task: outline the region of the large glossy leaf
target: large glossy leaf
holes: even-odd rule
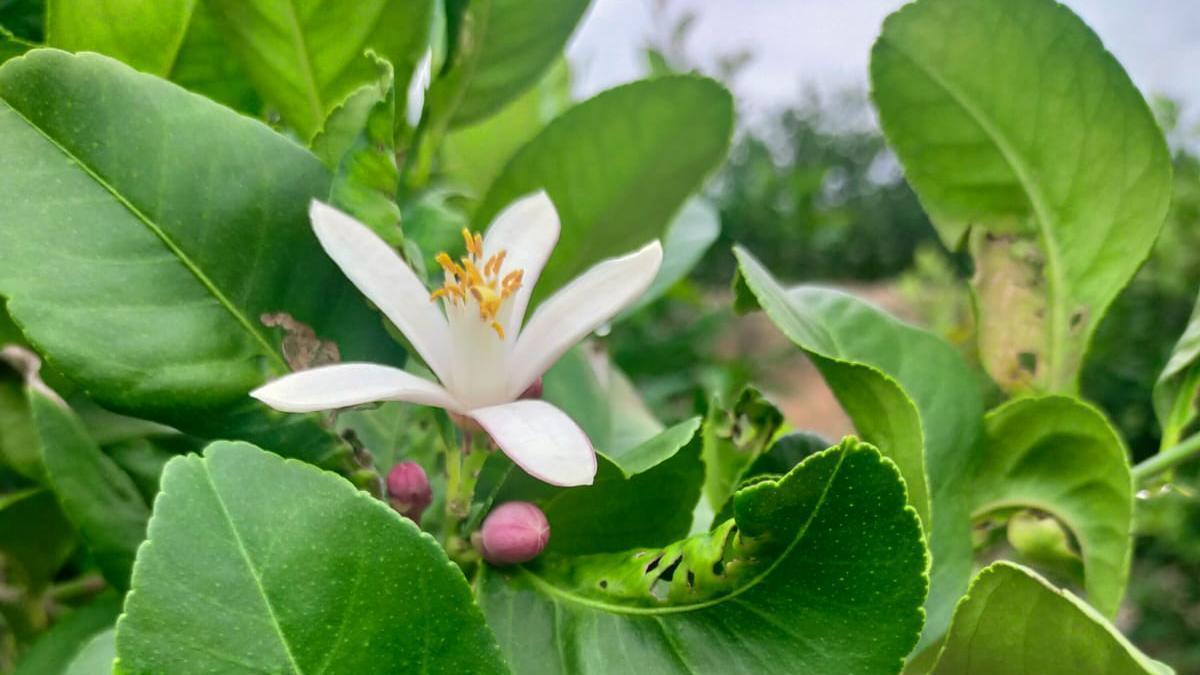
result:
[[[1197,302],[1184,333],[1176,344],[1168,362],[1155,384],[1153,396],[1155,412],[1162,430],[1162,442],[1161,449],[1165,450],[1179,443],[1188,429],[1197,420],[1197,397],[1200,392],[1200,297]]]
[[[163,0],[147,3],[142,0],[48,0],[46,12],[46,40],[48,45],[70,51],[94,51],[118,59],[140,70],[164,77],[170,74],[187,31],[195,5],[203,0]]]
[[[559,241],[539,281],[534,297],[541,298],[599,260],[628,252],[649,240],[660,237],[676,211],[726,155],[732,131],[732,101],[728,92],[714,81],[694,76],[673,76],[637,82],[609,90],[568,110],[548,125],[511,159],[486,195],[474,220],[485,226],[505,205],[525,194],[545,188],[557,208],[563,226]]]
[[[243,443],[218,442],[210,445],[203,455],[175,458],[166,469],[146,543],[139,552],[130,593],[117,628],[118,665],[127,672],[480,672],[504,672],[494,639],[472,601],[466,581],[434,540],[387,507],[333,474],[267,453]]]
[[[236,110],[256,116],[262,112],[263,103],[236,55],[231,51],[214,19],[212,11],[204,0],[198,0],[193,7],[191,21],[170,73],[170,79],[191,91],[197,92]]]
[[[598,452],[598,470],[593,484],[585,487],[558,488],[533,478],[519,470],[511,470],[494,498],[496,502],[516,500],[532,501],[542,508],[550,524],[551,536],[545,551],[572,555],[619,551],[637,547],[666,545],[687,535],[692,521],[691,513],[699,497],[705,469],[700,458],[699,419],[695,418],[671,427],[643,443],[615,455]]]
[[[269,375],[286,372],[277,336],[260,325],[260,314],[282,311],[311,326],[319,337],[336,341],[345,358],[385,361],[402,358],[378,319],[320,248],[307,223],[307,201],[326,194],[329,178],[315,157],[257,122],[102,56],[39,49],[0,68],[0,153],[9,160],[0,165],[0,293],[8,297],[8,310],[35,347],[98,402],[116,410],[162,421],[201,435],[251,438],[269,446],[317,461],[342,447],[323,434],[314,417],[273,414],[245,395]]]
[[[962,487],[969,478],[969,464],[981,441],[983,402],[970,370],[952,347],[929,333],[907,325],[864,302],[837,291],[807,286],[786,292],[748,252],[736,248],[740,273],[753,297],[781,331],[809,355],[863,437],[896,462],[906,482],[910,502],[925,518],[933,560],[926,626],[922,646],[938,636],[948,624],[953,606],[969,581],[972,552],[968,504],[962,498]]]
[[[999,562],[984,569],[973,581],[968,594],[956,609],[952,625],[934,672],[938,675],[996,675],[1062,673],[1081,673],[1112,675],[1161,675],[1173,672],[1170,668],[1145,656],[1094,610],[1069,592],[1059,590],[1031,571],[1011,563]]]
[[[1068,397],[1052,396],[1011,401],[986,416],[986,442],[978,459],[970,498],[974,517],[979,518],[995,510],[1029,506],[1052,515],[1068,527],[1076,538],[1082,555],[1088,599],[1101,612],[1112,617],[1117,612],[1129,574],[1134,491],[1125,447],[1120,437],[1099,411],[1087,404]]]
[[[364,0],[346,3],[335,0],[266,0],[248,3],[241,0],[205,0],[232,48],[266,100],[278,108],[281,115],[306,141],[317,132],[329,111],[363,83],[376,79],[375,66],[363,53],[369,48],[393,63],[397,82],[407,83],[428,45],[432,20],[432,0]]]
[[[83,537],[85,544],[108,581],[119,589],[127,588],[137,548],[143,540],[150,510],[131,478],[91,440],[78,417],[59,403],[35,391],[30,391],[30,404],[40,444],[47,482],[61,505],[64,513]]]
[[[456,129],[444,137],[439,147],[440,159],[438,171],[456,185],[478,199],[483,197],[492,182],[512,156],[547,124],[570,105],[570,72],[565,59],[560,59],[556,65],[552,66],[538,83],[485,119],[473,124]]]
[[[897,672],[920,632],[927,563],[918,520],[907,503],[896,467],[870,447],[851,440],[808,459],[782,479],[761,482],[738,492],[734,518],[714,530],[662,548],[573,558],[545,556],[529,566],[501,570],[485,569],[478,583],[478,598],[515,673],[711,672],[804,673]]]
[[[1088,341],[1113,299],[1147,256],[1164,219],[1170,196],[1171,166],[1166,144],[1144,99],[1094,33],[1066,7],[1052,0],[919,0],[890,16],[874,48],[870,65],[873,94],[884,131],[943,241],[952,248],[969,243],[975,266],[974,281],[981,356],[991,376],[1008,390],[1073,391]]]
[[[121,600],[114,595],[95,600],[86,606],[72,611],[64,617],[58,620],[50,630],[43,634],[21,658],[13,675],[57,675],[62,674],[82,648],[94,637],[112,626],[121,610]]]
[[[560,55],[570,35],[589,4],[589,0],[472,0],[457,18],[456,38],[447,69],[430,90],[428,100],[434,118],[449,126],[461,126],[492,115],[538,80]]]

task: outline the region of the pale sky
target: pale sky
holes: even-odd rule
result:
[[[670,16],[688,7],[699,15],[686,48],[695,60],[710,69],[717,56],[750,47],[755,59],[744,69],[733,87],[744,116],[773,104],[793,102],[807,86],[827,93],[850,87],[866,90],[869,51],[885,16],[904,4],[903,0],[665,0]],[[1135,83],[1147,94],[1166,94],[1187,101],[1193,118],[1200,103],[1200,0],[1066,0],[1066,4],[1087,21],[1129,72]],[[640,47],[656,32],[654,7],[664,0],[595,0],[567,51],[574,69],[576,94],[584,96],[643,75],[644,67]]]

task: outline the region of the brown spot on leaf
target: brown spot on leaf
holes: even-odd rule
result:
[[[266,327],[279,327],[285,332],[281,345],[283,356],[289,367],[294,371],[302,370],[340,362],[340,353],[336,344],[331,341],[320,340],[311,327],[294,319],[289,313],[264,313],[259,319]]]

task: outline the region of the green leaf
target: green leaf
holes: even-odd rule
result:
[[[390,244],[397,247],[404,243],[400,225],[401,213],[395,199],[400,177],[396,160],[393,127],[395,116],[395,96],[392,66],[372,52],[369,56],[378,69],[378,82],[373,86],[379,98],[366,109],[360,125],[355,129],[337,163],[330,194],[330,202],[368,226]],[[362,106],[361,89],[352,95],[351,109]],[[347,120],[335,119],[336,109],[327,124],[332,120],[335,126],[347,124]],[[337,153],[338,147],[329,147],[328,151]],[[343,141],[336,140],[334,146]]]
[[[649,410],[625,375],[592,343],[584,343],[569,350],[543,377],[543,398],[566,412],[587,434],[594,447],[599,448],[611,456],[616,456],[645,442],[663,431],[664,426]]]
[[[65,675],[106,675],[113,672],[113,667],[116,654],[114,628],[110,627],[93,636],[91,640],[84,645],[66,669]]]
[[[562,224],[560,239],[537,284],[535,302],[600,260],[623,254],[661,235],[683,202],[726,156],[732,131],[733,110],[730,94],[715,81],[693,76],[673,76],[637,82],[611,89],[568,110],[548,125],[511,159],[485,196],[473,221],[482,228],[505,206],[519,197],[545,188],[557,208]]]
[[[1171,162],[1163,136],[1142,96],[1093,32],[1067,8],[1052,0],[919,0],[889,17],[871,55],[872,94],[886,135],[943,241],[952,249],[968,242],[974,259],[974,280],[981,358],[989,372],[1004,389],[1073,392],[1087,344],[1109,305],[1148,255],[1164,219],[1171,191]]]
[[[180,435],[154,436],[126,440],[103,447],[104,452],[131,478],[147,504],[151,504],[158,491],[162,471],[168,461],[177,455],[200,451],[204,445],[198,439]]]
[[[457,42],[446,70],[431,87],[428,97],[430,113],[441,125],[460,126],[491,116],[537,81],[560,56],[570,35],[588,7],[590,0],[472,0],[458,18]]]
[[[280,352],[280,337],[260,324],[260,314],[283,311],[312,327],[320,338],[336,341],[346,359],[386,362],[403,358],[378,317],[322,251],[307,223],[307,201],[328,194],[328,175],[312,155],[262,125],[168,83],[98,55],[37,50],[0,68],[0,154],[9,159],[0,169],[0,293],[8,297],[8,310],[37,350],[99,403],[116,411],[153,419],[199,435],[248,438],[317,461],[344,450],[313,416],[287,416],[269,411],[245,395],[253,387],[288,370]]]
[[[1031,571],[1010,563],[998,562],[982,570],[972,583],[969,592],[956,609],[952,626],[933,672],[937,674],[1005,675],[1012,673],[1103,673],[1108,675],[1165,674],[1173,672],[1170,668],[1145,656],[1093,609],[1068,592],[1058,590]]]
[[[253,116],[261,115],[263,103],[236,55],[230,50],[213,17],[212,11],[204,0],[200,0],[193,6],[192,19],[171,71],[169,79],[189,90],[202,94],[226,106]]]
[[[1185,433],[1197,419],[1197,396],[1200,391],[1200,296],[1197,302],[1185,331],[1176,344],[1169,360],[1154,386],[1153,398],[1155,412],[1162,430],[1161,450],[1165,450],[1179,443]]]
[[[10,59],[20,55],[35,47],[35,45],[13,35],[12,33],[0,26],[0,64]]]
[[[0,364],[0,465],[6,466],[35,482],[42,482],[44,474],[36,433],[31,419],[28,400],[25,393],[25,388],[18,380],[6,377],[4,366]]]
[[[1134,490],[1125,447],[1120,437],[1098,410],[1080,400],[1059,396],[1014,400],[990,412],[985,420],[987,438],[976,464],[970,497],[973,516],[978,519],[993,511],[1018,507],[1034,508],[1054,516],[1071,530],[1077,540],[1083,561],[1088,599],[1101,613],[1111,616],[1117,612],[1128,579],[1131,551]]]
[[[121,609],[121,599],[115,596],[108,596],[97,600],[81,608],[72,611],[56,622],[52,628],[41,636],[21,658],[13,675],[56,675],[63,673],[79,652],[95,635],[112,627]]]
[[[686,277],[699,262],[720,235],[720,218],[715,206],[703,198],[695,197],[688,200],[667,227],[663,242],[664,255],[661,267],[651,285],[638,301],[623,312],[618,319],[627,317],[664,295],[673,286]]]
[[[864,438],[896,462],[906,482],[910,502],[932,529],[928,530],[933,564],[923,648],[947,627],[953,606],[965,590],[970,577],[972,553],[969,508],[962,496],[962,485],[969,480],[969,464],[982,439],[982,399],[971,371],[952,347],[931,334],[905,324],[853,296],[827,289],[805,286],[786,292],[748,252],[735,248],[742,283],[741,301],[759,303],[779,329],[810,357]]]
[[[46,11],[46,38],[48,46],[75,52],[86,51],[98,52],[122,61],[139,70],[164,77],[170,74],[188,28],[194,7],[201,0],[160,0],[150,3],[139,0],[48,0]]]
[[[471,599],[469,585],[434,540],[380,502],[359,491],[338,476],[258,450],[245,443],[216,442],[203,455],[175,458],[166,468],[149,531],[134,568],[133,585],[117,628],[117,650],[121,672],[417,672],[504,672],[495,641]]]
[[[709,406],[703,430],[703,455],[706,469],[704,492],[712,509],[718,509],[732,497],[748,468],[770,445],[784,421],[782,413],[753,388],[745,388],[731,407],[725,407],[716,402]]]
[[[393,64],[397,82],[407,83],[429,44],[432,15],[432,0],[365,0],[350,3],[331,0],[271,0],[249,3],[238,0],[204,0],[263,97],[277,108],[281,116],[304,140],[311,139],[320,128],[328,113],[363,83],[376,79],[376,67],[362,56],[371,49]]]
[[[551,535],[545,552],[577,555],[625,550],[633,547],[666,545],[688,534],[692,519],[691,513],[699,497],[705,469],[700,461],[699,418],[693,418],[673,426],[647,441],[616,456],[598,450],[598,470],[592,486],[560,489],[533,478],[519,470],[510,471],[494,499],[498,502],[517,500],[531,501],[539,505],[550,523]]]
[[[137,549],[144,538],[150,511],[134,483],[89,437],[79,418],[59,403],[36,391],[29,391],[30,404],[42,451],[47,483],[55,494],[66,516],[78,530],[107,580],[119,589],[126,590]]]
[[[497,112],[478,122],[455,130],[445,136],[439,147],[440,156],[439,170],[450,182],[466,191],[477,199],[482,198],[491,184],[511,157],[549,122],[570,106],[570,71],[565,58],[561,58],[546,73],[539,82]]]
[[[37,597],[59,570],[76,545],[74,533],[51,492],[37,487],[0,496],[0,553],[5,556],[7,582],[27,590],[30,597]]]
[[[529,566],[496,571],[484,568],[478,583],[479,600],[515,673],[703,672],[810,673],[897,672],[920,632],[926,584],[926,559],[918,519],[906,502],[903,484],[893,464],[868,446],[850,440],[808,459],[781,480],[763,482],[739,491],[735,505],[736,517],[715,530],[657,549],[571,558],[543,556]]]

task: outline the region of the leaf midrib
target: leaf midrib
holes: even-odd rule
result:
[[[324,108],[320,98],[320,92],[313,69],[307,41],[305,40],[303,27],[293,0],[285,0],[286,12],[293,45],[309,88],[307,98],[314,115],[314,125],[320,130],[324,115]]]
[[[0,96],[0,101],[10,111],[53,146],[103,188],[138,220],[144,224],[193,275],[201,284],[261,347],[263,353],[273,362],[276,367],[286,372],[287,367],[281,356],[247,318],[220,289],[161,227],[153,221],[106,180],[94,169],[25,115],[8,101]]]
[[[204,467],[203,472],[223,517],[228,525],[238,549],[254,582],[262,599],[272,625],[289,662],[296,673],[303,675],[303,671],[297,663],[285,634],[264,586],[260,575],[252,560],[243,540],[212,477],[211,472],[208,467]]]
[[[702,610],[734,599],[756,586],[769,576],[791,555],[793,551],[805,537],[808,529],[822,509],[829,491],[836,480],[845,459],[851,450],[842,448],[837,462],[809,516],[797,531],[791,543],[767,568],[744,584],[729,593],[698,603],[665,607],[632,607],[593,600],[559,588],[527,568],[519,567],[521,575],[525,577],[536,587],[547,595],[557,604],[561,601],[583,606],[595,610],[618,614],[659,617],[665,615],[684,613]]]
[[[1013,146],[987,116],[973,104],[969,98],[934,70],[894,41],[885,32],[879,38],[880,44],[886,44],[944,91],[976,124],[995,145],[1028,197],[1038,226],[1046,256],[1048,291],[1050,298],[1050,334],[1047,349],[1047,373],[1051,382],[1056,382],[1061,358],[1059,346],[1065,333],[1066,313],[1065,283],[1058,243],[1054,237],[1053,229],[1059,225],[1051,216],[1043,195]]]

